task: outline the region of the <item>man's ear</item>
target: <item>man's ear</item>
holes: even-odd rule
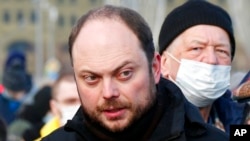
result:
[[[152,61],[152,67],[153,71],[152,69],[154,75],[155,83],[158,83],[160,79],[161,73],[161,63],[160,62],[161,58],[159,54],[157,53],[154,54],[154,59]]]
[[[57,101],[53,99],[51,99],[50,102],[50,108],[53,115],[56,116],[60,117],[61,115],[59,107]]]
[[[167,52],[163,52],[162,56],[161,57],[161,73],[164,78],[168,78],[169,74],[169,72],[168,63],[167,63],[169,58],[167,57],[169,56],[165,53]]]

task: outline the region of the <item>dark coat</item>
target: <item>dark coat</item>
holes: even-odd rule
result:
[[[159,141],[228,141],[229,139],[227,135],[223,132],[216,128],[210,125],[204,123],[201,117],[197,108],[188,102],[184,97],[180,90],[176,85],[169,81],[162,78],[160,82],[157,86],[157,96],[156,109],[162,110],[162,114],[158,114],[159,112],[155,112],[153,115],[154,119],[149,122],[144,122],[141,128],[136,127],[127,131],[126,135],[122,133],[118,136],[113,134],[112,139],[109,140],[136,140]],[[84,115],[81,108],[80,108],[77,113],[72,120],[67,122],[65,126],[57,130],[43,139],[43,141],[53,141],[57,140],[64,141],[91,141],[104,140],[98,138],[94,133],[90,131],[87,125]],[[144,135],[148,134],[147,138],[143,139],[137,138]],[[156,115],[160,115],[159,120],[154,120]],[[140,119],[138,122],[143,122],[144,119]],[[156,126],[151,126],[154,122]],[[148,114],[144,116],[153,116]],[[106,132],[103,133],[107,136]],[[142,132],[144,131],[150,131],[148,132]],[[100,128],[95,128],[98,130]],[[101,134],[102,132],[98,132]]]

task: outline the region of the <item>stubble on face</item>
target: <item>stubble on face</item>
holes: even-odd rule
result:
[[[123,22],[106,19],[101,21],[91,21],[91,23],[85,24],[85,28],[82,29],[74,46],[73,53],[74,58],[78,58],[74,60],[74,67],[77,73],[76,80],[78,84],[79,94],[80,95],[83,109],[85,115],[88,123],[102,127],[112,132],[121,132],[128,128],[146,113],[155,101],[155,93],[153,92],[155,88],[154,75],[148,68],[152,69],[152,64],[148,66],[148,61],[145,54],[141,48],[140,42],[136,36]],[[84,79],[84,75],[88,77],[97,76],[97,82],[91,85]],[[103,96],[103,84],[115,89],[115,93],[106,91]],[[120,78],[128,72],[129,72],[129,76],[124,79]],[[104,80],[113,81],[112,83],[108,83]],[[97,41],[93,42],[94,37]],[[95,35],[98,30],[99,34]]]
[[[94,111],[91,111],[86,108],[83,102],[83,111],[86,117],[91,120],[91,122],[104,128],[112,132],[121,132],[125,130],[147,113],[147,112],[153,105],[156,101],[156,89],[154,79],[152,73],[150,76],[150,80],[148,90],[149,93],[145,95],[141,102],[142,103],[133,103],[119,99],[116,99],[106,100],[101,104],[97,105],[97,106]],[[125,108],[127,113],[125,114],[131,114],[125,120],[124,117],[108,118],[107,118],[103,116],[102,115],[104,111],[111,108],[111,107],[114,109],[118,109]]]

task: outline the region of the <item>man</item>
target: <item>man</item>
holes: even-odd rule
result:
[[[66,73],[62,73],[56,81],[52,87],[52,98],[50,101],[50,105],[52,116],[52,117],[42,128],[40,133],[42,138],[43,137],[44,137],[52,132],[56,129],[64,125],[67,121],[68,120],[72,119],[72,118],[77,111],[80,105],[80,99],[79,99],[75,81],[73,73],[68,72]]]
[[[19,111],[18,112],[16,119],[8,126],[8,140],[14,141],[15,140],[20,140],[24,137],[24,140],[34,140],[40,136],[40,130],[41,128],[44,124],[43,118],[50,109],[49,102],[51,98],[51,86],[46,85],[46,86],[41,87],[34,95],[32,104],[23,104]]]
[[[232,22],[227,12],[221,8],[208,2],[199,0],[192,0],[194,1],[189,1],[174,9],[166,18],[161,28],[159,39],[159,51],[161,55],[162,74],[164,78],[169,79],[179,86],[187,99],[189,101],[193,104],[198,107],[202,116],[204,121],[208,122],[211,109],[214,101],[221,97],[220,102],[224,103],[223,107],[218,107],[225,111],[225,103],[228,109],[226,117],[224,124],[226,124],[226,130],[229,131],[229,123],[237,123],[232,120],[237,120],[243,115],[244,105],[237,105],[230,97],[231,93],[228,90],[230,83],[230,78],[231,62],[233,59],[235,52],[235,41],[233,33]],[[234,119],[235,115],[236,114],[236,119]]]
[[[3,77],[2,81],[3,83],[4,89],[3,93],[0,93],[0,117],[3,117],[3,120],[7,123],[5,124],[9,125],[16,119],[16,115],[19,109],[23,103],[24,99],[27,97],[27,93],[28,81],[27,73],[23,71],[16,68],[16,66],[14,66],[9,69],[5,70],[3,73]]]
[[[14,120],[15,120],[17,116],[16,116],[21,106],[26,100],[32,87],[32,79],[29,73],[27,72],[26,67],[26,57],[24,53],[19,51],[10,51],[7,56],[3,67],[2,82],[2,88],[0,94],[0,115],[6,123],[8,127]]]
[[[91,11],[81,17],[73,28],[69,38],[69,48],[70,56],[74,71],[78,92],[81,102],[81,107],[74,117],[72,121],[67,122],[65,126],[56,131],[43,139],[47,141],[57,140],[64,141],[68,140],[72,141],[81,140],[93,141],[102,140],[124,141],[131,140],[150,140],[154,141],[165,140],[181,141],[200,140],[206,141],[217,140],[219,141],[228,140],[227,135],[218,129],[204,123],[197,109],[185,100],[179,88],[171,82],[165,79],[160,79],[160,57],[158,53],[155,53],[151,31],[144,19],[136,12],[127,8],[111,6],[105,6]]]

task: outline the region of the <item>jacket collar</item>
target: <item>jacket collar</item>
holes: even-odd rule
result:
[[[179,137],[185,133],[185,136],[198,136],[205,133],[206,129],[205,124],[197,108],[186,100],[180,89],[172,82],[168,80],[162,78],[159,83],[157,87],[158,91],[158,95],[160,96],[160,100],[159,104],[165,107],[165,113],[157,128],[152,136],[152,140],[159,140],[166,139],[170,140]]]
[[[181,91],[175,84],[168,80],[161,79],[157,87],[157,92],[158,98],[157,105],[160,109],[164,110],[163,114],[149,140],[161,140],[166,139],[170,140],[182,136],[185,132],[185,136],[198,136],[204,134],[206,131],[205,123],[201,117],[197,108],[186,100]],[[84,110],[80,107],[74,118],[65,125],[65,129],[69,131],[72,130],[83,136],[86,136],[83,134],[89,133],[89,131],[86,127],[84,123],[85,119],[82,110]]]

